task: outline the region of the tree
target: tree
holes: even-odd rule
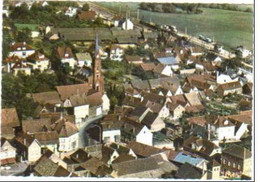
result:
[[[89,4],[87,3],[85,3],[82,8],[83,11],[89,11]]]

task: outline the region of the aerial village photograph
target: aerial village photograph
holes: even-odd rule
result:
[[[1,113],[1,146],[0,150],[1,166],[1,177],[12,177],[16,179],[40,179],[47,177],[70,180],[77,179],[87,180],[92,179],[125,179],[210,180],[254,180],[254,131],[254,1],[250,4],[207,3],[143,2],[110,2],[79,0],[2,0],[2,8]]]

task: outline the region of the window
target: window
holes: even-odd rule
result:
[[[114,135],[115,142],[120,142],[120,135],[116,135],[115,137]]]
[[[229,162],[228,160],[228,166],[232,165],[231,164],[230,160]]]
[[[106,143],[110,142],[110,137],[104,137],[104,142]]]
[[[23,52],[22,55],[25,56],[26,56],[26,52]]]
[[[240,164],[239,166],[238,164],[238,170],[242,169],[241,168]]]
[[[226,164],[226,160],[224,158],[223,160],[223,164]]]
[[[233,164],[233,168],[236,168],[236,164],[234,162]]]

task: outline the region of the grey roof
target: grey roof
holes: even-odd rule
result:
[[[226,154],[230,154],[228,155],[234,156],[238,158],[243,159],[251,158],[251,151],[250,151],[247,149],[241,146],[235,144],[222,151],[223,155],[224,153]]]
[[[120,176],[131,174],[133,174],[148,171],[155,170],[159,168],[159,167],[155,159],[153,158],[146,158],[142,159],[132,160],[115,164],[112,164],[112,168],[117,171],[118,171],[117,175]]]
[[[142,90],[145,90],[150,88],[149,85],[148,81],[146,80],[141,80],[135,79],[137,80],[131,80],[131,83],[133,87],[134,88]]]
[[[202,175],[202,170],[196,167],[195,167],[188,163],[185,163],[185,164],[181,166],[178,170],[176,174],[176,177],[180,179],[201,179]]]
[[[92,58],[90,54],[91,53],[86,52],[84,53],[76,53],[76,56],[78,61],[81,60],[91,60],[92,62]]]
[[[158,58],[156,59],[162,64],[167,65],[171,65],[178,64],[178,61],[172,56],[168,57],[164,57]]]

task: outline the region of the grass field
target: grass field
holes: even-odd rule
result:
[[[237,11],[231,11],[218,9],[214,9],[204,8],[202,14],[179,14],[159,13],[140,10],[139,13],[139,18],[146,21],[151,21],[157,24],[172,24],[176,26],[179,31],[184,32],[186,26],[187,30],[187,33],[196,36],[200,34],[213,38],[219,43],[223,45],[227,48],[235,47],[239,45],[244,45],[247,49],[252,49],[253,41],[253,13],[248,13]],[[124,14],[126,9],[126,4],[131,12],[131,17],[136,18],[137,12],[138,7],[139,7],[138,3],[127,3],[117,2],[113,3],[107,2],[101,2],[97,3],[103,6],[116,12],[120,12],[120,5],[121,7],[121,13]],[[245,7],[250,7],[250,5],[239,5]]]

